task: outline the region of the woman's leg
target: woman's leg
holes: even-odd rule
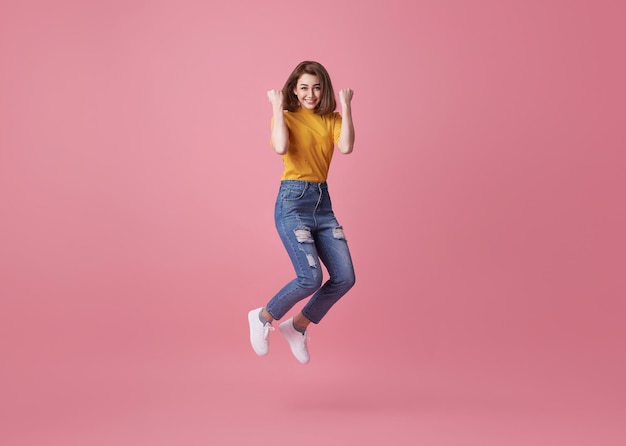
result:
[[[299,361],[304,364],[308,363],[310,359],[307,343],[307,327],[312,322],[319,323],[324,316],[329,310],[355,283],[355,278],[350,255],[342,228],[337,225],[317,232],[315,239],[320,257],[328,269],[330,276],[329,280],[317,291],[299,314],[280,324],[279,328],[289,344],[292,352]]]
[[[294,267],[296,277],[281,289],[269,302],[265,308],[265,312],[273,319],[281,319],[296,303],[309,296],[319,289],[322,283],[322,271],[312,228],[315,224],[314,212],[319,196],[304,183],[303,185],[295,184],[289,184],[281,187],[276,206],[275,219],[277,230]]]
[[[355,283],[355,275],[349,248],[342,228],[333,217],[330,223],[316,233],[316,245],[319,256],[329,272],[329,278],[320,289],[318,289],[302,310],[302,317],[314,323],[318,324],[334,304],[352,288]]]

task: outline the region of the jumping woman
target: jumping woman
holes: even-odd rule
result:
[[[335,146],[343,154],[350,154],[353,150],[355,136],[351,113],[352,89],[342,89],[339,93],[342,114],[336,112],[336,102],[331,80],[325,68],[317,62],[304,61],[295,68],[281,90],[269,90],[267,95],[272,107],[271,144],[276,153],[282,156],[284,167],[275,208],[275,222],[277,230],[295,269],[296,277],[282,288],[267,304],[248,313],[251,345],[258,356],[265,356],[269,350],[269,335],[274,330],[272,322],[283,318],[296,303],[311,296],[301,312],[281,323],[279,329],[297,360],[304,364],[309,363],[308,330],[310,323],[318,324],[331,308],[355,284],[355,274],[346,238],[342,227],[335,218],[326,181]],[[320,260],[329,272],[329,278],[323,285]]]

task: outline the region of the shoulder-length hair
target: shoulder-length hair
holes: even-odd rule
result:
[[[304,74],[316,75],[319,78],[321,90],[321,99],[314,112],[321,115],[335,111],[336,107],[335,95],[330,77],[327,71],[320,63],[313,61],[302,61],[292,72],[282,89],[284,101],[283,107],[290,112],[296,111],[300,106],[297,96],[294,93],[298,79]]]

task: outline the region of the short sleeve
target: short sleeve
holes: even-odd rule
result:
[[[336,144],[339,140],[342,124],[342,117],[340,113],[334,111],[333,137]]]

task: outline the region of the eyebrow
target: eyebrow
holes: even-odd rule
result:
[[[300,86],[309,86],[309,84],[303,83],[301,83]],[[321,84],[319,83],[315,84],[312,86],[321,86]]]

